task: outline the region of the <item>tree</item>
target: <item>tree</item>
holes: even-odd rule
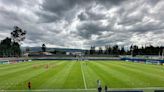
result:
[[[99,54],[103,54],[103,52],[102,47],[99,47],[98,55]]]
[[[133,47],[133,51],[132,56],[134,56],[138,55],[139,52],[138,47],[139,46],[135,45]]]
[[[28,52],[30,52],[30,48],[28,46],[25,51]]]
[[[21,41],[25,40],[26,31],[22,30],[20,27],[16,26],[14,26],[14,30],[11,32],[12,46],[13,52],[15,57],[16,56],[20,56],[21,55],[20,42],[23,42]]]
[[[20,56],[21,55],[21,51],[19,43],[15,42],[13,42],[12,45],[12,50],[14,54],[14,56]]]
[[[11,38],[14,42],[18,42],[19,43],[25,39],[26,31],[23,30],[17,26],[14,26],[14,29],[11,33]]]
[[[110,46],[106,45],[105,48],[105,53],[103,54],[111,54],[112,48]]]
[[[12,49],[11,50],[12,44],[11,39],[7,37],[6,39],[5,37],[5,39],[1,41],[0,46],[0,54],[2,57],[7,56],[7,58],[10,54]]]
[[[42,44],[42,52],[46,52],[46,45],[44,44]]]
[[[8,37],[1,41],[0,46],[0,56],[4,56],[2,57],[7,56],[5,57],[14,56],[20,56],[21,55],[20,42],[24,40],[25,39],[26,31],[22,31],[22,29],[16,26],[15,26],[13,31],[11,33],[11,38]]]
[[[91,46],[90,50],[90,54],[95,54],[95,46]]]
[[[120,54],[123,55],[125,54],[125,50],[123,46],[120,51]]]
[[[118,45],[114,45],[113,48],[113,53],[114,55],[118,55],[119,53],[119,49]]]

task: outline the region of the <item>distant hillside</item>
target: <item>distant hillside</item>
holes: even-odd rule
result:
[[[46,51],[50,51],[48,52],[52,51],[57,50],[55,51],[60,51],[73,52],[81,52],[86,51],[82,49],[78,49],[66,48],[46,48]],[[21,50],[24,51],[27,49],[25,48],[29,48],[30,50],[30,52],[38,52],[42,51],[41,48],[42,47],[21,47]]]

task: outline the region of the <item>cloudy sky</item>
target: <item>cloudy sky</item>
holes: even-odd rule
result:
[[[22,46],[40,46],[44,43],[49,47],[56,47],[77,48],[90,48],[91,45],[99,46],[110,45],[114,45],[116,44],[122,46],[128,46],[132,44],[141,45],[139,46],[153,44],[151,45],[157,46],[164,45],[164,0],[0,0],[0,40],[4,39],[5,37],[10,36],[10,32],[14,29],[12,27],[16,25],[27,31],[27,35],[25,40],[22,44]]]

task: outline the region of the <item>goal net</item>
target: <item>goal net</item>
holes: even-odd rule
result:
[[[0,60],[0,64],[9,64],[9,60]]]

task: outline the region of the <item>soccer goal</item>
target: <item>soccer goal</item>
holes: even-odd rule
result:
[[[9,64],[9,60],[0,60],[0,64]]]

